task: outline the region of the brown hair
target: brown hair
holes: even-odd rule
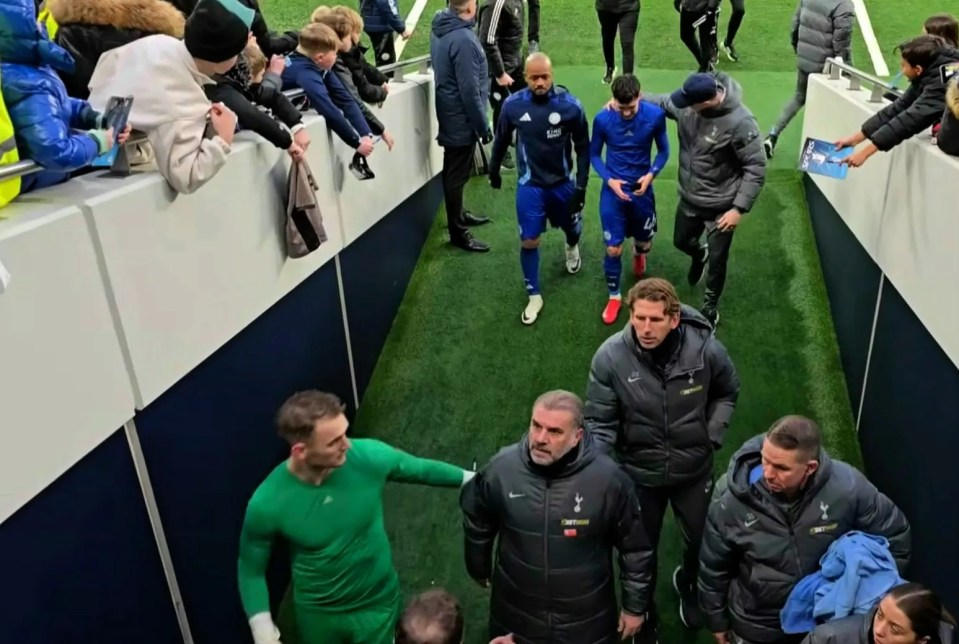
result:
[[[326,24],[316,23],[310,23],[302,28],[299,33],[299,48],[301,52],[309,56],[338,51],[341,44],[340,38],[334,30]]]
[[[364,28],[364,22],[360,14],[349,6],[341,5],[337,5],[332,8],[333,12],[344,16],[351,24],[353,33],[361,33]]]
[[[924,34],[912,38],[900,44],[897,48],[903,60],[914,67],[930,68],[936,61],[941,51],[948,45],[945,39],[938,35],[928,34]]]
[[[266,69],[268,62],[262,51],[255,42],[248,43],[243,52],[243,56],[245,57],[250,70],[251,75],[254,77],[260,74]]]
[[[778,448],[790,451],[799,451],[803,457],[812,460],[819,459],[822,441],[820,428],[816,422],[806,417],[798,415],[788,415],[774,422],[766,434],[766,439]]]
[[[353,34],[353,27],[352,22],[341,12],[336,11],[328,6],[320,6],[311,14],[311,22],[317,24],[322,24],[331,28],[341,40]]]
[[[295,393],[282,405],[277,414],[276,422],[279,435],[292,445],[301,442],[307,441],[311,435],[317,422],[324,419],[334,418],[344,413],[345,406],[335,394],[314,390]]]
[[[649,278],[638,281],[628,292],[626,299],[627,307],[631,310],[634,303],[640,300],[663,303],[666,315],[671,316],[679,315],[681,307],[680,301],[673,285],[665,279],[659,278]]]
[[[459,603],[453,595],[441,588],[437,588],[418,595],[412,600],[397,623],[395,633],[395,644],[462,644],[464,635],[464,617]]]
[[[941,644],[940,631],[940,622],[945,622],[953,626],[957,625],[955,620],[943,606],[938,596],[920,583],[906,583],[893,588],[888,594],[907,617],[910,621],[913,632],[920,639],[928,637],[930,644]]]
[[[938,36],[944,39],[947,43],[953,47],[959,47],[959,20],[954,16],[947,14],[938,14],[928,17],[924,24],[924,29],[927,34]]]

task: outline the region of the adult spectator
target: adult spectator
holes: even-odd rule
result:
[[[364,27],[371,41],[377,66],[384,66],[396,62],[395,36],[399,35],[405,39],[409,39],[413,33],[406,28],[405,20],[400,15],[396,0],[359,0],[360,13],[364,21]]]
[[[832,543],[851,530],[885,537],[901,573],[905,568],[910,552],[910,530],[908,521],[892,501],[878,491],[858,470],[843,462],[830,458],[823,448],[820,427],[809,418],[793,415],[778,419],[766,433],[749,439],[732,458],[726,475],[717,482],[702,545],[698,593],[707,626],[718,643],[783,644],[802,638],[783,634],[779,615],[794,586],[806,575],[819,569],[819,562]]]
[[[482,0],[478,9],[478,35],[486,53],[490,80],[489,98],[492,110],[494,132],[498,126],[503,103],[511,94],[524,90],[526,85],[523,70],[524,0]],[[511,155],[507,152],[503,160],[503,166],[513,169],[514,165]]]
[[[959,61],[959,50],[947,44],[942,37],[924,33],[899,45],[902,72],[909,81],[909,86],[901,96],[868,119],[861,125],[861,130],[836,142],[836,150],[857,146],[861,143],[869,141],[842,161],[852,167],[859,167],[878,151],[888,151],[908,139],[926,130],[941,120],[945,103],[946,88],[940,73],[940,68],[947,64]]]
[[[261,50],[268,59],[275,55],[285,55],[293,51],[297,45],[297,33],[293,31],[288,31],[282,34],[270,31],[259,5],[259,0],[235,0],[254,12],[250,28]],[[186,16],[190,15],[198,4],[198,0],[166,0]]]
[[[47,7],[59,26],[54,41],[70,53],[76,63],[74,69],[58,72],[65,85],[69,96],[86,99],[89,95],[89,83],[100,56],[105,52],[146,36],[162,34],[179,39],[183,38],[185,19],[183,15],[165,0],[48,0]]]
[[[489,633],[498,642],[568,644],[612,644],[631,637],[641,627],[652,590],[653,558],[631,481],[612,459],[595,446],[592,436],[583,429],[583,404],[576,395],[566,391],[550,391],[534,402],[528,434],[520,442],[503,449],[460,492],[464,518],[466,564],[469,575],[484,587],[491,586]],[[618,612],[612,560],[612,549],[618,550],[621,585],[622,610]]]
[[[616,73],[615,54],[615,41],[618,30],[620,39],[620,45],[622,53],[622,74],[633,74],[635,55],[635,40],[639,20],[640,4],[639,0],[595,0],[595,7],[600,25],[602,49],[605,63],[605,73],[603,79],[604,84],[611,84]]]
[[[627,294],[626,303],[631,317],[624,330],[605,341],[593,357],[587,386],[586,427],[607,450],[614,452],[635,486],[646,530],[654,549],[658,547],[666,508],[670,504],[681,527],[684,545],[682,563],[673,571],[673,586],[680,596],[680,618],[688,627],[698,627],[701,622],[694,586],[698,571],[699,551],[712,487],[714,450],[720,449],[738,397],[740,379],[723,345],[714,336],[709,322],[693,308],[681,304],[672,285],[661,278],[647,278],[637,283]],[[657,622],[654,610],[639,642],[655,642]]]
[[[361,36],[364,28],[364,24],[361,15],[348,6],[339,5],[333,7],[333,11],[347,17],[352,27],[351,36],[352,46],[349,50],[338,55],[338,60],[342,59],[351,73],[353,82],[361,101],[370,104],[381,104],[386,100],[389,91],[388,77],[373,65],[368,62],[365,55],[367,50],[361,43]]]
[[[948,83],[946,94],[946,104],[941,121],[940,129],[937,135],[937,145],[944,153],[954,156],[959,156],[959,75],[955,75]]]
[[[281,539],[292,547],[293,608],[301,644],[328,644],[335,643],[392,644],[401,607],[399,582],[383,520],[383,490],[389,481],[457,489],[475,473],[442,462],[416,457],[374,439],[348,439],[344,405],[334,394],[310,390],[295,394],[282,405],[277,416],[278,434],[290,444],[290,457],[274,469],[258,487],[249,502],[240,539],[238,578],[240,594],[256,644],[279,644],[280,633],[272,621],[266,573],[274,542]]]
[[[954,618],[946,611],[937,595],[929,589],[918,583],[906,583],[893,588],[870,612],[837,620],[818,626],[804,639],[802,644],[952,644],[956,624]]]
[[[453,595],[441,588],[435,588],[418,595],[411,600],[397,624],[395,636],[395,644],[462,644],[465,640],[465,620],[460,604]]]
[[[646,95],[644,99],[665,109],[667,116],[677,121],[679,144],[679,200],[674,225],[673,244],[692,259],[687,278],[691,285],[698,284],[706,272],[706,287],[702,312],[715,328],[720,320],[718,306],[725,285],[730,248],[735,230],[744,215],[751,210],[765,182],[766,159],[755,117],[742,102],[742,86],[725,73],[690,75],[681,88],[668,95]],[[700,241],[705,231],[706,243]]]
[[[201,0],[185,23],[184,41],[165,35],[148,36],[104,53],[100,58],[90,82],[90,103],[101,110],[113,96],[134,96],[129,122],[136,129],[146,133],[154,151],[158,170],[177,192],[187,194],[194,192],[212,178],[227,162],[237,123],[237,115],[221,104],[211,104],[202,86],[207,79],[231,70],[247,43],[253,11],[231,0]],[[208,115],[215,135],[208,136]]]
[[[479,225],[489,222],[488,218],[476,215],[464,209],[463,198],[464,188],[470,177],[477,141],[484,145],[492,140],[492,133],[486,115],[486,105],[488,98],[488,70],[485,53],[472,27],[477,10],[476,0],[450,0],[447,8],[436,13],[431,25],[430,52],[434,75],[436,113],[439,129],[437,140],[443,151],[442,181],[450,243],[454,246],[470,252],[489,252],[490,246],[474,237],[468,226]]]
[[[73,64],[72,58],[63,48],[49,41],[37,22],[36,4],[32,0],[4,0],[0,5],[0,72],[3,99],[13,126],[16,144],[22,159],[30,159],[44,168],[44,172],[25,175],[21,180],[21,193],[56,184],[69,179],[69,173],[89,165],[97,156],[109,150],[114,143],[114,132],[103,128],[102,116],[85,101],[69,97],[62,81],[55,70],[69,70]],[[125,141],[128,131],[121,135]]]

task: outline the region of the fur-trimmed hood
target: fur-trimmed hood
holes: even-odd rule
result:
[[[48,0],[47,7],[59,26],[74,24],[96,25],[168,35],[178,38],[183,38],[185,19],[182,13],[165,0]]]
[[[957,77],[952,79],[947,86],[946,99],[946,105],[955,118],[959,119],[959,77]]]

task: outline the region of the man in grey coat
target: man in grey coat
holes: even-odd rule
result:
[[[742,88],[735,80],[723,73],[699,73],[689,76],[681,88],[670,95],[646,95],[643,99],[663,108],[669,118],[676,120],[679,140],[679,202],[675,219],[673,240],[676,247],[691,257],[691,264],[687,277],[690,284],[697,285],[707,273],[703,313],[715,327],[719,320],[718,304],[725,285],[729,252],[734,232],[743,215],[751,210],[765,182],[766,160],[755,117],[742,102]],[[707,243],[700,241],[705,230]]]
[[[772,159],[779,136],[804,105],[806,100],[809,74],[822,72],[826,59],[832,57],[837,57],[848,63],[852,63],[851,43],[855,19],[855,10],[852,0],[801,0],[792,18],[791,41],[797,56],[797,77],[795,93],[784,107],[764,142],[765,153]]]
[[[680,595],[680,617],[687,626],[697,628],[701,623],[695,592],[700,543],[712,487],[714,451],[721,446],[739,394],[739,378],[725,349],[712,333],[710,325],[695,309],[681,305],[672,285],[659,277],[639,281],[626,295],[631,319],[624,329],[604,342],[592,360],[587,387],[586,428],[616,456],[636,486],[646,530],[655,548],[658,544],[666,509],[670,504],[682,530],[685,548],[682,564],[673,573],[673,587]],[[655,642],[656,613],[652,610],[638,642]]]
[[[748,440],[732,458],[727,473],[717,484],[709,510],[702,546],[698,586],[700,603],[707,626],[719,644],[787,644],[803,638],[784,635],[779,615],[797,581],[819,570],[819,562],[832,543],[852,530],[885,537],[902,574],[910,556],[910,528],[907,519],[891,500],[879,492],[860,472],[848,464],[830,458],[823,449],[820,429],[814,421],[801,416],[787,416],[775,422],[766,433]]]

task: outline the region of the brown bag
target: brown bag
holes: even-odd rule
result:
[[[317,185],[308,164],[305,160],[292,162],[288,180],[288,194],[286,232],[287,251],[290,258],[301,258],[312,252],[328,239],[323,224],[322,216],[316,197]]]

